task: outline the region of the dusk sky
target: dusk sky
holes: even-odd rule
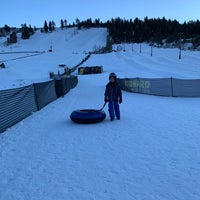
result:
[[[162,0],[0,0],[0,5],[1,9],[0,14],[0,27],[2,27],[6,24],[12,26],[21,27],[21,24],[25,23],[32,26],[41,27],[44,25],[44,20],[51,21],[53,20],[56,24],[56,26],[60,26],[60,19],[66,19],[70,23],[75,22],[76,17],[81,21],[90,18],[93,20],[99,18],[103,22],[118,17],[126,19],[134,19],[137,17],[142,20],[147,16],[149,18],[160,18],[164,17],[168,19],[174,20],[175,19],[181,23],[185,21],[187,22],[191,20],[195,21],[200,18],[200,14],[199,10],[200,6],[200,0],[170,0],[166,1]]]

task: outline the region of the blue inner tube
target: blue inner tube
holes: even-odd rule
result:
[[[106,115],[104,111],[102,110],[86,109],[82,110],[76,110],[72,112],[70,116],[71,120],[77,123],[83,124],[87,124],[100,122],[104,120],[106,117]]]

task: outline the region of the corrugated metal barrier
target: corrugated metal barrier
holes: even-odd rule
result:
[[[200,79],[185,79],[165,78],[136,78],[123,78],[125,79],[118,78],[118,82],[121,88],[126,91],[131,92],[145,94],[156,95],[160,96],[177,97],[200,97]]]
[[[13,89],[8,90],[0,91],[0,132],[4,131],[8,128],[27,117],[27,116],[31,115],[32,112],[37,111],[37,107],[35,101],[34,87],[35,86],[31,85],[25,87]]]
[[[55,81],[53,80],[51,81],[39,83],[34,84],[35,91],[35,95],[36,103],[38,110],[42,109],[45,106],[53,101],[57,99],[57,97],[55,89]]]
[[[77,85],[78,81],[77,76],[66,76],[68,77],[63,77],[59,80],[53,80],[46,82],[38,83],[23,87],[19,88],[12,89],[0,91],[0,133],[4,132],[8,128],[29,116],[34,112],[41,109],[45,106],[59,97],[64,95]],[[56,85],[56,81],[60,85]]]

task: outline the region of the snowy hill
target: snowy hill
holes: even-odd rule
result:
[[[200,52],[194,52],[184,51],[181,60],[178,59],[178,49],[153,49],[153,57],[150,56],[150,47],[142,43],[142,53],[140,53],[138,44],[131,45],[125,44],[126,51],[114,52],[107,54],[93,55],[83,66],[102,65],[105,72],[101,74],[78,76],[79,84],[64,97],[57,100],[6,131],[0,137],[0,200],[77,200],[81,199],[106,200],[114,199],[121,200],[199,200],[200,194],[200,142],[199,130],[200,126],[199,119],[199,98],[173,98],[143,95],[139,94],[123,92],[123,101],[120,106],[121,114],[121,119],[110,122],[107,107],[104,109],[108,117],[103,122],[90,125],[82,125],[73,123],[69,118],[71,112],[76,109],[92,108],[97,109],[103,105],[103,96],[109,73],[113,71],[120,77],[152,77],[199,78],[200,72]],[[74,35],[74,28],[66,31],[59,31],[46,35],[38,33],[32,37],[30,41],[21,41],[11,49],[44,51],[48,50],[52,41],[53,53],[47,52],[43,54],[22,59],[5,61],[6,69],[0,69],[0,81],[1,89],[25,85],[29,83],[48,79],[48,71],[57,71],[57,64],[64,63],[70,66],[78,63],[85,55],[84,51],[91,51],[94,46],[105,46],[107,31],[104,29],[92,29],[79,31]],[[11,58],[6,54],[1,54],[1,60]],[[0,46],[0,50],[6,52],[10,47]]]
[[[100,47],[104,47],[106,44],[106,37],[108,33],[106,29],[91,29],[79,31],[73,28],[72,29],[60,30],[50,33],[42,33],[38,32],[32,36],[29,40],[21,40],[20,38],[18,43],[8,46],[4,46],[2,41],[0,48],[0,62],[4,62],[6,65],[6,69],[1,70],[0,89],[10,88],[17,87],[29,84],[33,82],[39,82],[49,80],[49,72],[53,71],[57,73],[57,66],[60,64],[65,64],[69,67],[72,67],[80,62],[84,58],[86,57],[86,53],[94,51],[94,48]],[[46,53],[35,55],[34,51],[44,52]],[[21,53],[26,51],[32,52],[34,53]],[[52,52],[48,52],[52,46]],[[11,54],[4,54],[8,52]],[[19,53],[13,53],[18,51]],[[23,57],[27,56],[27,58]]]
[[[60,64],[65,64],[70,67],[72,67],[80,62],[86,55],[86,53],[90,52],[105,46],[106,44],[107,30],[104,28],[98,28],[79,30],[72,28],[70,29],[62,30],[58,29],[57,31],[50,33],[42,33],[38,32],[28,40],[22,40],[19,38],[19,43],[8,46],[3,45],[5,40],[1,40],[0,47],[0,62],[4,62],[6,65],[6,69],[1,70],[0,89],[6,89],[26,85],[35,82],[45,81],[49,79],[49,72],[52,71],[57,72],[57,66]],[[114,53],[99,55],[93,55],[90,60],[83,65],[102,65],[106,69],[117,71],[120,77],[131,77],[162,78],[166,77],[185,78],[200,78],[199,56],[199,52],[182,51],[182,60],[178,59],[179,49],[169,49],[153,48],[153,57],[150,56],[150,47],[145,44],[141,44],[142,52],[140,54],[140,44],[135,44],[131,45],[125,44],[120,45],[115,45],[112,49],[126,49],[126,52],[121,51]],[[27,53],[13,53],[16,52],[25,52],[30,51]],[[53,52],[47,52],[52,48]],[[11,54],[4,54],[8,52]],[[43,54],[37,54],[41,52]]]

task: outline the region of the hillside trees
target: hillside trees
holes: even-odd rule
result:
[[[11,28],[7,25],[6,26],[5,24],[4,29],[8,34],[10,32]]]
[[[49,29],[47,23],[47,21],[45,20],[43,29],[45,33],[47,33]]]
[[[67,20],[65,19],[66,20],[61,19],[60,23],[61,27],[61,29],[66,28],[67,28]]]
[[[49,23],[47,23],[46,19],[44,22],[44,25],[42,29],[41,28],[41,32],[45,32],[45,33],[54,31],[55,29],[55,22],[53,21],[49,21]]]
[[[13,31],[7,39],[7,44],[17,43],[17,35],[15,31]]]
[[[64,22],[62,18],[60,24],[61,22],[61,29],[65,28],[64,27]]]
[[[185,22],[181,24],[176,20],[166,19],[165,17],[161,18],[150,18],[146,17],[142,20],[138,18],[132,19],[122,19],[120,17],[116,18],[113,18],[103,23],[99,18],[92,20],[91,18],[81,21],[77,18],[73,24],[67,24],[67,19],[61,19],[60,24],[61,29],[69,27],[76,27],[79,29],[83,28],[100,27],[106,27],[112,39],[112,43],[136,43],[147,42],[151,44],[156,44],[161,45],[164,43],[172,43],[178,45],[181,34],[181,39],[183,43],[187,41],[188,42],[192,43],[195,48],[199,46],[200,40],[200,20],[194,21]],[[34,31],[31,27],[27,27],[25,23],[21,28],[22,32],[22,38],[27,40]],[[55,30],[55,22],[50,20],[48,24],[45,19],[43,29],[42,27],[41,32],[51,32]],[[0,35],[5,36],[11,33],[14,29],[9,27],[7,24],[4,28],[0,28]],[[12,34],[11,38],[15,38]],[[16,42],[16,39],[12,40]]]
[[[24,39],[29,39],[30,36],[34,34],[34,31],[32,27],[31,28],[31,24],[28,28],[26,24],[22,24],[21,31],[21,38]]]
[[[108,22],[102,23],[99,19],[95,19],[93,22],[90,18],[84,21],[76,20],[76,25],[80,30],[80,28],[101,27],[107,27],[110,35],[114,43],[120,43],[124,42],[128,43],[133,42],[137,43],[146,42],[153,44],[154,43],[162,45],[164,40],[169,43],[175,42],[173,43],[178,43],[180,39],[180,35],[181,33],[183,42],[189,39],[194,43],[199,43],[200,33],[200,20],[194,21],[185,22],[181,24],[176,20],[170,20],[172,19],[167,20],[165,17],[161,18],[156,18],[150,19],[146,17],[142,20],[138,18],[128,20],[119,18],[112,19],[107,21]]]
[[[52,32],[53,28],[52,27],[52,23],[53,22],[49,21],[49,26],[48,27],[50,32]]]
[[[0,36],[5,36],[11,33],[12,29],[12,28],[7,25],[3,26],[5,27],[0,28]]]

